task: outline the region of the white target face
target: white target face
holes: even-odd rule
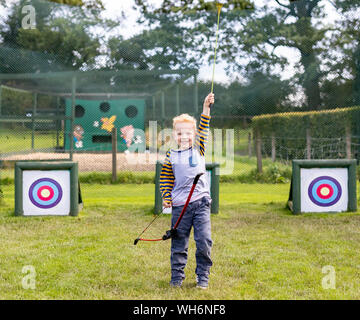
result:
[[[301,212],[336,212],[347,211],[348,207],[348,170],[345,168],[316,168],[308,169],[300,168],[301,182]]]
[[[23,207],[24,215],[69,215],[70,211],[70,171],[66,170],[50,170],[46,171],[34,170],[23,170]]]

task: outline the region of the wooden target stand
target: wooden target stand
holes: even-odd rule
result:
[[[357,211],[356,159],[347,160],[337,159],[332,160],[292,160],[292,175],[289,198],[287,203],[288,207],[294,214],[310,212],[324,213],[331,212],[338,212]]]
[[[82,205],[80,186],[78,179],[78,163],[68,161],[62,162],[43,162],[32,161],[28,162],[15,162],[15,216],[77,216]]]

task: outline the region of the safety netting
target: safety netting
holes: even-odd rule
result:
[[[344,114],[336,118],[329,116],[331,111],[360,106],[360,81],[359,4],[355,1],[255,1],[235,0],[224,2],[219,16],[215,1],[134,1],[130,4],[115,4],[110,1],[21,1],[0,1],[0,157],[2,165],[8,165],[11,161],[42,159],[76,159],[82,171],[110,171],[115,129],[120,170],[154,170],[154,162],[131,166],[124,158],[130,153],[143,154],[146,159],[158,159],[158,155],[172,138],[166,129],[171,130],[173,117],[186,112],[198,119],[202,111],[203,100],[213,86],[216,99],[212,114],[208,161],[214,161],[215,151],[223,154],[216,159],[225,165],[227,154],[233,163],[227,171],[241,174],[259,167],[259,158],[281,175],[287,174],[276,166],[288,165],[293,158],[358,158],[360,141],[359,127]],[[302,112],[308,113],[300,128],[290,124]],[[272,115],[267,122],[258,120],[264,115]]]

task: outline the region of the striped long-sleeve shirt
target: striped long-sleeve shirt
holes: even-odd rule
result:
[[[162,169],[160,175],[160,190],[164,201],[172,202],[172,205],[180,205],[184,204],[190,190],[194,177],[201,172],[205,172],[205,154],[209,131],[209,125],[211,117],[203,114],[201,114],[200,120],[196,134],[194,147],[184,150],[169,150],[166,154]],[[209,186],[204,174],[200,179],[191,201],[195,201],[203,196],[210,196]]]
[[[162,198],[166,201],[171,202],[171,193],[174,186],[175,179],[174,174],[172,169],[172,165],[170,161],[170,151],[171,153],[170,149],[166,154],[166,155],[162,168],[160,175],[160,189],[162,196]]]

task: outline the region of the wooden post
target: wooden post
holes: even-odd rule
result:
[[[149,151],[155,153],[159,152],[158,151],[157,145],[158,143],[157,130],[157,121],[149,121]]]
[[[68,133],[70,141],[70,160],[73,161],[74,143],[74,139],[73,135],[74,131],[75,109],[76,99],[76,76],[72,77],[72,86],[71,105],[71,117],[70,124],[71,122],[70,128],[70,132]]]
[[[256,149],[257,165],[257,169],[258,173],[262,173],[262,155],[261,148],[262,144],[261,135],[258,129],[256,132]]]
[[[180,113],[180,91],[179,84],[177,84],[176,87],[176,115],[179,115]]]
[[[249,132],[248,135],[248,153],[249,159],[252,155],[252,141],[251,132]]]
[[[58,117],[60,117],[60,97],[57,97],[56,100],[56,114],[57,120],[55,121],[56,125],[56,150],[60,149],[59,148],[59,133],[61,125],[60,120]]]
[[[197,80],[197,76],[195,73],[194,78],[194,107],[195,113],[197,116],[198,112],[198,87]]]
[[[155,169],[156,167],[155,176],[155,200],[154,213],[156,214],[160,214],[162,211],[162,199],[161,192],[159,187],[160,179],[160,175],[162,167],[162,162],[158,161],[156,163]]]
[[[115,183],[117,178],[117,131],[116,127],[113,127],[112,132],[112,182]]]
[[[163,90],[161,93],[161,130],[162,134],[161,136],[162,142],[160,143],[164,144],[164,131],[165,123],[164,125],[165,117],[165,94]]]
[[[34,147],[35,131],[35,118],[37,111],[37,97],[38,99],[37,93],[34,93],[33,96],[33,100],[32,117],[32,127],[31,144],[31,149],[34,150],[35,145]]]
[[[223,129],[221,134],[222,138],[222,143],[221,141],[222,144],[221,145],[222,147],[225,146],[226,140],[226,133],[225,131],[225,135],[223,131],[224,131]]]
[[[307,159],[311,160],[311,133],[310,128],[307,128],[306,131],[306,155]]]
[[[156,100],[155,96],[152,96],[152,117],[154,121],[156,118]]]
[[[2,85],[0,85],[0,118],[2,114]]]
[[[347,159],[351,159],[352,155],[351,157],[351,132],[350,125],[348,124],[345,129],[346,133],[346,155]]]
[[[276,160],[276,142],[274,133],[272,133],[271,140],[271,145],[272,147],[271,152],[272,162],[275,162]]]

